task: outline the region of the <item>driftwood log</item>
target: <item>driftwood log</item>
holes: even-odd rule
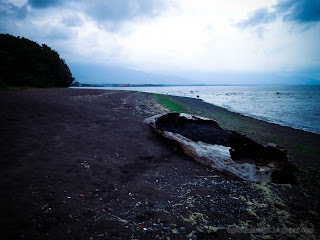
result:
[[[292,162],[290,157],[287,154],[286,150],[274,144],[262,145],[247,137],[236,132],[222,129],[217,122],[213,120],[191,115],[175,113],[169,113],[162,115],[158,115],[147,118],[144,122],[152,127],[155,132],[168,140],[172,141],[181,148],[183,152],[206,166],[220,171],[227,172],[244,180],[258,182],[262,181],[266,182],[283,183],[295,183],[295,177],[293,172],[298,170]]]

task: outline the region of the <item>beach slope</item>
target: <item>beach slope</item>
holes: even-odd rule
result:
[[[0,127],[1,131],[0,146],[0,178],[1,187],[0,204],[2,235],[3,239],[195,239],[243,239],[272,237],[286,239],[319,237],[319,213],[317,197],[313,197],[301,183],[295,186],[257,183],[240,180],[226,174],[209,169],[186,156],[153,133],[149,126],[142,123],[145,118],[170,111],[154,94],[134,92],[76,89],[47,89],[15,92],[0,92]],[[225,128],[238,131],[263,143],[272,141],[287,148],[297,164],[304,167],[302,173],[312,167],[316,172],[319,156],[319,135],[283,127],[242,116],[194,99],[173,97],[168,100],[180,106],[180,110],[206,117],[215,118]],[[270,231],[275,227],[285,229],[293,228],[299,230],[282,234]],[[264,229],[265,233],[255,233],[253,229]]]

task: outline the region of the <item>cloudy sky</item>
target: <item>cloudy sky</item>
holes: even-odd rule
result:
[[[28,38],[40,44],[44,43],[58,51],[68,64],[85,63],[119,67],[157,74],[185,75],[215,73],[275,73],[289,76],[294,75],[320,80],[320,0],[131,0],[0,0],[0,32]]]

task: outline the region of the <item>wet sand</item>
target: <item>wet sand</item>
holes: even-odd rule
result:
[[[318,236],[319,209],[317,199],[299,192],[301,185],[297,186],[253,183],[239,180],[205,167],[180,152],[155,135],[149,127],[141,122],[147,117],[168,111],[159,105],[152,94],[132,92],[75,89],[47,89],[0,93],[0,126],[1,132],[0,153],[1,165],[0,169],[1,183],[0,208],[1,215],[2,239],[169,239],[243,239],[251,238],[250,233],[236,233],[232,232],[236,227],[255,228],[263,227],[269,230],[273,227],[288,228],[304,227],[315,231],[312,236]],[[319,135],[291,129],[242,116],[194,99],[171,97],[192,113],[216,119],[223,127],[239,131],[260,142],[281,141],[278,144],[287,148],[295,163],[301,166],[319,168]],[[281,235],[289,239],[299,236],[308,238],[312,235],[298,233]],[[253,234],[259,238],[271,234]],[[302,149],[298,146],[309,146]]]

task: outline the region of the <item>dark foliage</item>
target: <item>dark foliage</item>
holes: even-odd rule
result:
[[[52,87],[69,87],[74,80],[69,68],[63,59],[60,59],[59,54],[46,45],[44,44],[41,46],[35,42],[32,41],[25,38],[15,37],[8,34],[0,34],[0,86],[23,87],[37,87],[41,88]]]

